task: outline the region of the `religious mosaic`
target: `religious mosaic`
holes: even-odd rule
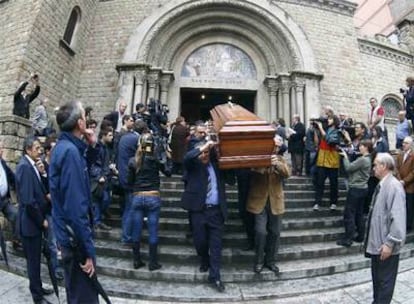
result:
[[[245,52],[234,46],[226,44],[211,44],[202,47],[193,52],[187,59],[184,64],[181,74],[182,77],[195,77],[216,78],[227,79],[231,78],[256,79],[257,75],[255,66],[250,57]]]

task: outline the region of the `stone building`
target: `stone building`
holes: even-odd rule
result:
[[[305,121],[319,113],[321,106],[328,104],[356,119],[365,121],[369,98],[374,95],[386,106],[388,117],[392,118],[403,103],[399,90],[407,76],[413,74],[413,30],[409,15],[397,25],[399,31],[398,44],[392,44],[384,35],[368,38],[359,36],[353,21],[357,3],[342,0],[109,0],[0,0],[0,117],[7,117],[7,124],[22,124],[12,117],[13,94],[19,83],[33,71],[40,73],[41,98],[49,97],[51,109],[62,102],[77,99],[94,108],[97,119],[114,109],[120,96],[127,101],[130,112],[138,102],[146,102],[152,97],[168,105],[172,119],[181,114],[191,121],[207,117],[211,106],[231,100],[240,103],[268,121],[283,117],[289,122],[291,115],[298,112]]]

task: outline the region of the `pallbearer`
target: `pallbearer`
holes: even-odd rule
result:
[[[279,273],[279,269],[276,265],[276,257],[280,241],[281,220],[285,210],[283,187],[283,180],[290,176],[290,170],[284,158],[278,154],[283,142],[282,138],[278,134],[274,138],[274,149],[271,158],[271,167],[253,169],[250,181],[250,187],[247,205],[247,210],[255,215],[255,251],[254,272],[260,273],[265,267],[277,274]]]

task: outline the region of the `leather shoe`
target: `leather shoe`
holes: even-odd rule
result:
[[[43,298],[40,300],[34,301],[35,304],[53,304],[53,303],[44,298]]]
[[[260,274],[262,272],[264,265],[260,263],[258,263],[254,265],[254,272]]]
[[[349,247],[352,245],[352,241],[350,240],[345,239],[341,239],[337,241],[336,244],[340,246]]]
[[[222,281],[221,280],[218,280],[211,282],[213,288],[214,288],[219,292],[224,292],[225,288],[225,287]]]
[[[204,264],[202,264],[201,266],[200,264],[199,271],[202,273],[207,272],[209,268],[209,266]]]
[[[54,290],[52,289],[42,288],[42,294],[45,295],[49,295],[54,293]]]
[[[357,236],[353,238],[353,241],[357,243],[361,243],[365,240],[363,239],[365,238]]]
[[[267,264],[264,266],[270,270],[270,271],[274,272],[275,275],[278,275],[279,273],[279,268],[274,264]]]

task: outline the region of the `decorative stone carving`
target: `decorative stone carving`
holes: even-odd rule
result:
[[[277,2],[283,2],[295,4],[302,6],[308,6],[325,10],[332,11],[336,13],[345,14],[343,15],[353,16],[358,5],[349,1],[343,0],[271,0],[271,2],[277,4]]]
[[[176,7],[167,14],[165,14],[151,27],[151,31],[146,35],[138,53],[138,60],[153,63],[160,63],[157,61],[153,61],[156,57],[153,56],[154,50],[159,50],[163,52],[164,48],[160,48],[158,44],[163,45],[168,44],[172,51],[171,44],[174,40],[173,38],[180,37],[180,35],[174,35],[178,32],[172,28],[177,24],[182,33],[189,29],[194,28],[194,23],[190,19],[195,16],[199,20],[203,19],[204,14],[208,13],[216,15],[220,13],[226,12],[227,16],[217,20],[227,20],[228,15],[233,11],[237,11],[238,18],[240,19],[245,29],[249,29],[255,23],[247,21],[253,17],[261,20],[268,25],[264,27],[257,33],[269,35],[273,33],[280,38],[275,40],[281,41],[286,48],[293,61],[295,67],[300,67],[300,59],[298,47],[296,42],[292,40],[292,36],[284,24],[268,11],[259,6],[247,1],[200,0],[188,2]],[[267,39],[266,42],[278,45],[274,39]],[[269,31],[270,26],[275,31]],[[201,9],[208,6],[208,10]],[[191,10],[195,14],[189,14]],[[187,18],[181,18],[184,14]],[[233,28],[236,30],[240,25]],[[217,9],[212,12],[213,8]]]
[[[391,60],[397,62],[405,64],[413,64],[413,56],[407,52],[399,49],[394,46],[380,44],[380,43],[365,39],[358,39],[359,44],[359,48],[361,52],[377,56]]]

